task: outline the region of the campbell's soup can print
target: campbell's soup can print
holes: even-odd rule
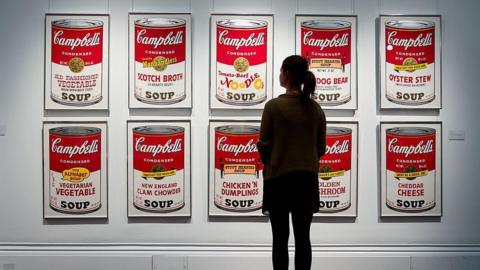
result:
[[[263,182],[262,177],[263,166],[256,145],[258,141],[260,129],[258,126],[242,125],[228,125],[215,128],[215,168],[214,179],[215,183],[214,198],[215,205],[220,208],[229,211],[253,211],[262,207],[262,198]]]
[[[51,208],[56,211],[72,214],[83,214],[98,210],[101,206],[101,132],[100,128],[77,126],[72,126],[68,127],[61,127],[49,129],[49,158],[50,162],[49,183],[50,190],[49,195],[49,203]]]
[[[338,127],[327,127],[326,146],[326,153],[320,158],[319,165],[319,182],[320,204],[320,212],[336,212],[348,209],[351,205],[351,165],[352,153],[351,149],[352,145],[352,130],[348,128]]]
[[[185,76],[186,68],[186,21],[182,19],[170,18],[147,18],[135,21],[135,62],[134,71],[135,96],[138,100],[145,103],[161,105],[177,103],[186,98],[186,80]]]
[[[427,21],[407,20],[396,20],[386,22],[385,29],[385,43],[386,61],[385,65],[386,71],[386,97],[391,101],[398,104],[411,105],[421,105],[432,101],[435,97],[435,35],[435,26],[434,22]]]
[[[348,102],[351,98],[351,23],[339,20],[309,20],[301,23],[301,55],[308,59],[309,65],[309,70],[315,75],[316,81],[316,86],[313,98],[320,104],[327,106],[333,106],[342,104]]]
[[[98,20],[76,19],[63,19],[52,21],[51,26],[51,99],[58,103],[71,106],[88,106],[99,102],[102,98],[102,71],[103,49],[103,35],[104,27],[103,22]]]
[[[267,96],[266,82],[267,74],[267,22],[262,20],[240,19],[219,20],[216,25],[216,33],[217,41],[216,56],[217,60],[216,67],[216,96],[218,100],[224,103],[234,105],[245,106],[257,104],[266,100]]]
[[[436,134],[435,129],[420,127],[398,127],[386,129],[386,188],[387,192],[386,197],[386,202],[387,206],[394,210],[409,212],[413,212],[424,211],[432,208],[436,205],[435,196],[436,173],[435,170],[435,156]]]
[[[185,204],[184,192],[185,180],[185,172],[184,168],[185,160],[185,132],[183,127],[174,126],[152,125],[138,127],[133,129],[133,188],[134,196],[133,203],[135,207],[141,210],[153,212],[169,212],[181,209]]]

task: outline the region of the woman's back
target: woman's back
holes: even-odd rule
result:
[[[260,141],[268,144],[269,159],[266,170],[265,179],[272,178],[293,171],[310,171],[314,173],[318,173],[318,161],[321,155],[323,155],[325,147],[325,117],[323,112],[318,104],[310,99],[305,100],[300,93],[287,93],[273,99],[266,104],[262,118],[262,128]]]

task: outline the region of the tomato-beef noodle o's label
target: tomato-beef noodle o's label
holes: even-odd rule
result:
[[[267,22],[261,20],[239,19],[228,19],[219,21],[216,24],[216,98],[223,103],[242,106],[254,105],[265,101],[267,97],[266,81],[267,75]]]
[[[63,127],[53,128],[49,130],[49,190],[49,203],[51,208],[56,211],[72,214],[82,214],[91,212],[97,210],[101,207],[101,170],[105,168],[101,168],[101,129],[92,127],[73,126],[69,127]]]
[[[51,99],[58,103],[71,106],[85,106],[97,103],[102,99],[102,73],[103,51],[103,36],[104,26],[102,21],[81,19],[62,19],[51,22]]]
[[[177,103],[186,98],[186,80],[185,76],[186,68],[186,21],[182,19],[168,18],[147,18],[135,21],[135,54],[134,77],[135,97],[140,101],[145,103],[161,105]]]
[[[385,23],[385,48],[386,58],[385,69],[386,83],[385,88],[386,98],[395,103],[407,105],[419,105],[431,102],[435,97],[435,26],[434,22],[413,20],[392,20]]]
[[[436,133],[435,129],[420,127],[394,127],[386,130],[386,203],[388,207],[397,211],[412,212],[425,211],[434,207],[436,203],[435,192],[436,178],[435,163],[436,159],[435,148],[436,143],[435,139]]]
[[[314,94],[314,99],[322,105],[329,106],[339,105],[348,102],[351,98],[351,23],[349,22],[337,20],[309,20],[301,23],[301,55],[307,58],[310,71],[315,75],[316,81],[316,88]]]
[[[262,207],[262,200],[263,180],[261,179],[263,168],[257,148],[256,144],[258,141],[260,130],[258,126],[242,125],[228,125],[215,128],[215,142],[214,201],[215,205],[220,208],[229,211],[253,211]]]
[[[169,212],[178,210],[185,205],[185,172],[184,168],[185,160],[185,131],[183,127],[158,125],[150,125],[138,127],[133,129],[133,190],[134,195],[133,202],[135,207],[141,210],[153,212]]]
[[[348,209],[351,205],[351,165],[352,153],[351,149],[352,145],[352,130],[348,128],[338,127],[327,127],[326,148],[325,154],[320,158],[319,165],[319,181],[320,203],[320,212],[336,212]]]

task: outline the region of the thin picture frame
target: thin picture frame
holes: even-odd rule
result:
[[[110,16],[106,14],[59,14],[47,13],[45,17],[45,42],[44,105],[45,110],[109,110],[109,62],[110,40]],[[99,43],[102,47],[101,56],[98,50]],[[101,31],[94,31],[100,27]]]
[[[63,121],[59,122],[43,121],[43,218],[48,219],[75,219],[108,218],[108,132],[107,121]],[[101,146],[98,154],[97,146]],[[86,132],[90,134],[85,137]]]
[[[443,206],[442,186],[443,165],[442,161],[443,141],[442,122],[438,121],[431,122],[381,122],[379,126],[380,158],[380,184],[381,188],[380,199],[380,217],[441,217]]]
[[[343,217],[352,218],[357,217],[358,207],[358,153],[359,131],[359,124],[355,121],[327,121],[327,146],[326,153],[321,159],[320,166],[319,181],[320,203],[320,211],[313,216],[317,217]],[[336,167],[340,170],[324,170],[324,167],[330,167],[328,163],[332,163],[331,167]],[[322,171],[328,171],[328,173],[322,177]],[[344,159],[350,153],[350,158],[348,161]],[[344,169],[350,165],[349,170]]]
[[[442,109],[442,76],[441,72],[442,60],[442,19],[440,15],[380,15],[378,20],[379,26],[378,48],[379,52],[379,99],[380,109]],[[386,32],[389,36],[387,39]]]

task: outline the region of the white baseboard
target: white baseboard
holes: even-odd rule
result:
[[[265,245],[188,244],[59,244],[37,243],[5,243],[0,246],[0,270],[80,270],[91,269],[114,270],[233,270],[259,270],[272,269],[270,256],[271,246]],[[480,270],[480,245],[314,245],[313,251],[312,269],[347,270],[456,270]],[[291,247],[290,269],[294,269],[293,247]]]

